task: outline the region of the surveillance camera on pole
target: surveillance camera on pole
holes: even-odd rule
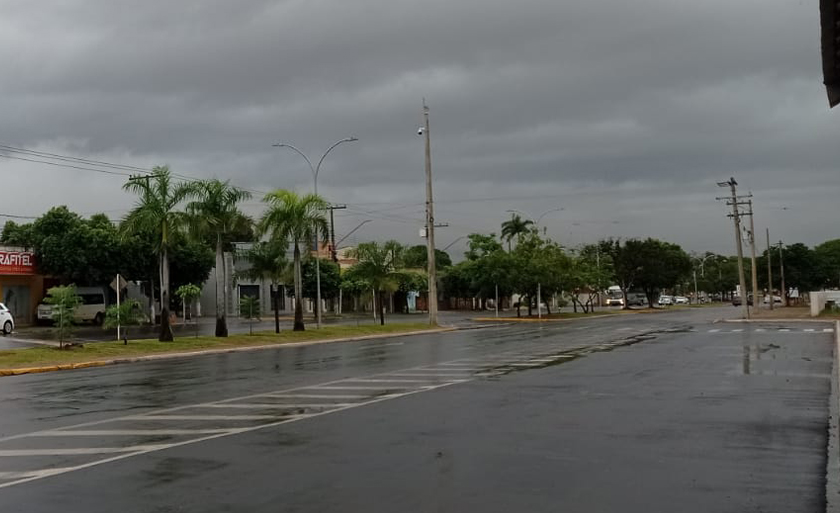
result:
[[[418,128],[417,133],[420,137],[421,136],[425,133],[425,127],[422,127],[422,126]]]

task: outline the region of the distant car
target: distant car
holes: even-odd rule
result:
[[[12,333],[14,329],[14,319],[12,314],[9,310],[4,304],[0,303],[0,327],[4,335],[8,335]]]
[[[659,297],[658,304],[661,306],[671,305],[674,304],[673,298],[671,296],[663,295]]]
[[[743,302],[742,298],[739,296],[734,296],[732,300],[732,305],[735,306],[742,306]],[[748,298],[747,302],[749,306],[753,306],[753,299],[751,295]]]
[[[624,305],[624,298],[619,298],[611,297],[606,299],[606,306],[619,306],[623,307]]]
[[[646,306],[647,302],[646,298],[642,295],[636,294],[632,295],[628,294],[628,306]]]
[[[781,304],[782,300],[780,296],[778,296],[774,295],[773,298],[774,304]],[[763,301],[764,305],[769,303],[769,298],[768,296],[764,296]]]
[[[673,299],[674,304],[689,304],[690,302],[688,298],[683,296],[677,296]]]

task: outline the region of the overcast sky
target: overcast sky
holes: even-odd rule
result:
[[[330,201],[349,205],[336,215],[339,237],[365,219],[373,219],[356,233],[358,240],[396,238],[408,244],[422,243],[424,188],[423,138],[417,136],[425,96],[431,108],[433,169],[438,221],[451,225],[436,232],[439,248],[472,231],[498,231],[510,208],[544,216],[542,222],[551,236],[569,247],[607,236],[656,237],[676,242],[688,250],[734,253],[734,234],[716,183],[732,176],[755,195],[757,231],[769,226],[772,239],[812,244],[839,237],[840,183],[838,176],[840,112],[829,112],[821,79],[818,0],[633,0],[420,0],[170,0],[0,0],[0,144],[142,167],[168,163],[174,172],[197,177],[219,177],[261,193],[278,187],[309,191],[313,180],[303,158],[272,143],[293,143],[316,161],[334,141],[352,135],[361,140],[338,147],[323,161],[318,190]],[[59,203],[86,214],[102,211],[119,219],[134,200],[120,189],[125,177],[5,158],[22,154],[0,152],[0,213],[34,216]],[[259,214],[259,194],[244,209]],[[463,240],[449,250],[463,252]]]

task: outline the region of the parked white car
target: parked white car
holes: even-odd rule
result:
[[[689,304],[690,302],[688,298],[683,296],[676,296],[674,299],[674,304]]]
[[[4,335],[8,335],[12,333],[14,329],[14,319],[12,314],[9,310],[4,304],[0,303],[0,327]]]
[[[663,295],[659,297],[658,304],[661,306],[671,305],[674,304],[673,299],[671,296],[665,295]]]

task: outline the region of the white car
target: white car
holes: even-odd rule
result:
[[[690,302],[688,298],[683,296],[676,296],[674,299],[674,304],[689,304]]]
[[[673,300],[671,296],[663,295],[659,297],[658,303],[660,306],[671,305],[673,304]]]
[[[622,298],[611,297],[606,299],[606,306],[618,306],[623,307],[624,305],[624,299]]]
[[[12,333],[14,329],[14,319],[12,314],[9,310],[4,304],[0,303],[0,327],[4,335],[8,335]]]

